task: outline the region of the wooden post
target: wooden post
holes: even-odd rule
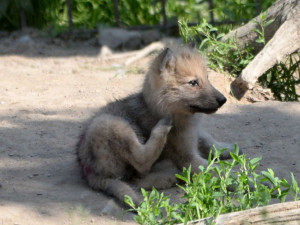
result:
[[[20,13],[21,27],[22,31],[23,30],[27,27],[27,23],[25,11],[21,3]]]
[[[260,0],[256,0],[256,8],[257,14],[258,16],[261,12],[261,1]]]
[[[213,26],[215,24],[214,15],[213,8],[214,8],[213,4],[213,0],[208,0],[209,8],[210,18],[210,22]]]
[[[118,0],[114,0],[114,10],[116,22],[117,27],[120,27],[120,16],[118,4]]]
[[[166,0],[162,0],[161,2],[162,4],[162,8],[163,22],[163,28],[165,33],[167,33],[167,21],[166,10],[165,3],[166,5]]]
[[[68,15],[69,29],[72,30],[73,30],[73,26],[72,13],[72,9],[71,0],[66,0],[67,6]]]

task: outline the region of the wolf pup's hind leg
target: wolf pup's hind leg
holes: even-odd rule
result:
[[[141,175],[146,174],[150,171],[151,167],[160,155],[165,145],[168,134],[171,128],[172,121],[169,118],[161,119],[152,130],[150,137],[145,144],[142,144],[135,131],[131,125],[127,121],[120,117],[113,116],[108,114],[102,114],[94,119],[86,131],[86,136],[82,142],[78,149],[78,155],[82,168],[88,168],[89,172],[86,177],[86,179],[91,187],[97,190],[101,190],[115,197],[122,203],[124,199],[124,195],[136,195],[132,197],[137,201],[139,200],[132,187],[127,184],[126,179],[136,172]]]

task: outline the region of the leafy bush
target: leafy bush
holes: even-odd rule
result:
[[[66,0],[53,0],[49,1],[45,0],[0,0],[0,28],[5,29],[18,29],[21,27],[20,22],[20,9],[23,8],[27,18],[28,25],[39,28],[44,28],[50,26],[55,28],[60,27],[67,27],[68,23]],[[72,5],[73,19],[75,26],[80,27],[95,28],[99,23],[112,25],[116,24],[114,13],[113,0],[71,0]],[[123,0],[119,2],[120,17],[122,25],[149,25],[158,24],[162,19],[161,0]],[[213,0],[214,6],[213,12],[216,19],[220,21],[229,20],[238,23],[245,20],[249,20],[257,15],[257,1],[253,0],[243,0],[239,1],[233,0],[229,1],[221,0]],[[166,7],[167,15],[171,23],[175,23],[184,18],[194,22],[199,22],[204,18],[209,19],[209,8],[206,0],[166,0]],[[261,1],[261,9],[264,10],[272,4],[276,0]]]
[[[292,184],[289,184],[286,180],[275,177],[273,170],[263,171],[259,174],[255,172],[262,157],[247,160],[244,155],[238,155],[238,146],[235,146],[234,152],[231,153],[232,161],[224,161],[220,160],[220,154],[227,149],[218,150],[214,148],[214,157],[209,156],[209,163],[206,168],[199,166],[200,174],[191,174],[191,168],[184,168],[182,175],[176,174],[177,178],[185,185],[178,185],[184,192],[183,196],[185,203],[174,204],[170,202],[170,197],[160,193],[154,188],[150,193],[142,189],[142,193],[145,200],[136,207],[130,196],[125,196],[125,201],[137,214],[134,218],[138,223],[147,225],[186,223],[193,220],[212,216],[211,220],[221,214],[248,209],[255,207],[268,205],[271,199],[277,199],[283,203],[288,195],[292,196],[294,200],[299,200],[300,190],[292,172],[291,174]],[[269,187],[262,183],[263,182],[268,182]]]
[[[270,69],[262,76],[259,78],[259,82],[264,86],[271,89],[274,94],[274,96],[277,100],[284,101],[299,101],[300,96],[297,92],[297,86],[299,87],[300,83],[300,52],[297,52],[287,57],[287,59],[281,62]],[[299,88],[298,93],[300,91]]]
[[[104,0],[100,1],[94,0],[72,0],[72,9],[74,17],[74,24],[77,26],[82,27],[82,26],[90,28],[96,27],[99,23],[103,24],[114,25],[116,24],[115,18],[113,0]],[[151,0],[123,0],[119,2],[120,18],[122,25],[133,25],[150,24],[150,25],[159,23],[161,16],[160,2]]]
[[[0,21],[1,23],[0,28],[9,29],[18,29],[21,27],[20,20],[20,9],[23,8],[26,15],[27,21],[29,26],[33,26],[39,28],[44,28],[50,26],[55,28],[60,27],[66,27],[68,24],[67,9],[66,0],[53,0],[49,1],[45,0],[30,0],[26,1],[20,0],[2,0],[0,3]],[[112,0],[71,0],[72,6],[73,22],[76,27],[93,28],[100,24],[116,25],[113,2]],[[122,25],[158,24],[161,18],[161,12],[160,1],[146,0],[123,0],[119,2],[119,8]]]
[[[260,5],[257,5],[258,1],[254,0],[236,0],[232,1],[220,0],[218,1],[214,1],[214,7],[215,5],[214,11],[217,16],[217,19],[222,20],[224,20],[233,21],[237,23],[241,23],[247,21],[248,21],[257,16],[260,12],[264,11],[273,4],[276,0],[268,0],[260,1]]]
[[[226,41],[222,40],[224,33],[219,33],[218,28],[212,26],[204,20],[197,26],[188,27],[187,22],[183,20],[179,22],[180,33],[185,43],[192,42],[190,41],[197,43],[199,51],[206,56],[210,68],[222,72],[228,72],[232,77],[237,77],[250,62],[254,58],[255,54],[252,47],[247,45],[242,48],[239,47],[235,39],[227,39]],[[264,86],[270,88],[277,100],[284,101],[297,101],[300,96],[297,93],[297,87],[300,83],[299,73],[300,75],[300,52],[289,55],[288,59],[274,66],[261,77],[258,81]],[[267,13],[261,13],[259,21],[252,21],[258,24],[258,28],[253,30],[258,34],[257,43],[266,44],[264,29],[275,20],[266,20],[267,16]]]
[[[225,34],[221,33],[219,34],[217,28],[211,25],[204,20],[203,19],[202,23],[196,26],[188,27],[187,22],[185,21],[179,21],[179,26],[181,35],[183,38],[184,42],[188,42],[192,41],[198,43],[198,48],[201,53],[205,55],[208,60],[209,66],[211,68],[218,71],[223,72],[227,71],[234,77],[238,76],[240,73],[248,64],[253,58],[252,48],[248,46],[244,48],[239,48],[236,41],[232,39],[228,39],[227,41],[223,41],[222,38]]]
[[[273,4],[277,0],[270,0],[260,1],[259,6],[257,0],[230,0],[232,1],[224,0],[213,0],[213,10],[214,16],[216,21],[222,21],[233,22],[237,24],[250,20],[256,16],[262,11],[264,11]],[[176,18],[176,21],[185,19],[190,22],[195,22],[200,23],[203,19],[210,20],[208,0],[167,0],[167,10],[169,18]]]
[[[64,0],[50,0],[52,1],[44,0],[0,0],[0,28],[7,30],[17,29],[21,28],[20,11],[22,7],[26,16],[28,25],[39,28],[43,28],[47,24],[51,23],[55,17],[57,13],[57,6]]]

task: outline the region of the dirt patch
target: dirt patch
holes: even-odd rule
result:
[[[0,223],[7,224],[132,224],[132,215],[127,214],[106,195],[91,190],[81,178],[75,155],[74,148],[83,121],[90,117],[97,109],[111,100],[125,96],[140,89],[148,64],[152,55],[134,64],[129,68],[123,68],[120,62],[103,62],[98,56],[99,48],[86,43],[62,43],[49,40],[33,39],[30,44],[22,44],[23,50],[19,46],[18,38],[1,38],[0,46],[0,171]],[[263,159],[261,169],[273,168],[278,176],[288,178],[292,171],[300,184],[300,158],[299,151],[300,103],[265,102],[252,104],[245,100],[239,102],[229,95],[229,81],[227,77],[211,71],[209,76],[213,84],[228,97],[228,103],[217,114],[205,117],[202,124],[211,133],[222,141],[238,143],[248,157],[262,155]],[[178,196],[178,189],[172,189],[165,192]]]

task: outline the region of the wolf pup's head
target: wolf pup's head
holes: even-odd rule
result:
[[[144,86],[144,94],[146,98],[150,99],[151,105],[155,104],[162,111],[174,114],[184,114],[203,113],[210,114],[215,112],[226,102],[226,98],[216,89],[209,82],[207,75],[207,68],[204,59],[194,50],[183,48],[177,49],[173,51],[168,48],[159,54],[157,58],[153,62],[145,81]]]

